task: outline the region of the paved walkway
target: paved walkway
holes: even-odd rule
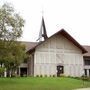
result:
[[[83,88],[81,89],[75,89],[78,90],[90,90],[90,88]]]

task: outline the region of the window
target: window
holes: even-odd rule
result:
[[[90,60],[84,60],[84,65],[90,65]]]
[[[84,65],[90,65],[90,57],[84,57]]]

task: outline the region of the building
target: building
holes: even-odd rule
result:
[[[63,29],[60,30],[50,37],[47,37],[46,29],[45,27],[44,18],[42,18],[42,22],[41,29],[39,35],[39,42],[34,42],[36,43],[31,42],[25,43],[28,47],[27,52],[28,55],[29,53],[29,58],[27,63],[26,64],[24,63],[20,65],[19,70],[19,75],[24,76],[22,75],[26,74],[30,76],[41,76],[39,75],[46,76],[61,76],[59,75],[64,74],[66,76],[80,77],[81,76],[84,74],[88,76],[90,76],[90,52],[88,52],[88,50],[90,51],[90,47],[88,46],[83,46],[78,43],[70,34]]]
[[[86,76],[90,76],[90,46],[83,46],[88,52],[89,53],[85,53],[83,56],[84,68],[84,73]]]

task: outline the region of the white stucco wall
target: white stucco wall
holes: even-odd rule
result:
[[[63,36],[61,35],[57,35],[55,36],[54,36],[46,41],[42,44],[37,47],[35,51],[34,58],[34,73],[35,77],[37,75],[44,75],[42,76],[46,75],[48,76],[53,75],[57,75],[57,65],[63,65],[64,67],[64,75],[69,76],[81,76],[83,71],[83,58],[82,51],[77,47],[70,41]]]

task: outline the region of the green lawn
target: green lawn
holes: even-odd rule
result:
[[[62,77],[57,78],[53,78],[49,77],[51,78],[46,78],[32,77],[25,77],[27,78],[23,77],[25,78],[0,78],[0,90],[72,90],[77,88],[86,87],[90,87],[90,81],[86,82],[85,81],[83,86],[83,82],[84,81],[75,79],[69,78],[60,78]]]

